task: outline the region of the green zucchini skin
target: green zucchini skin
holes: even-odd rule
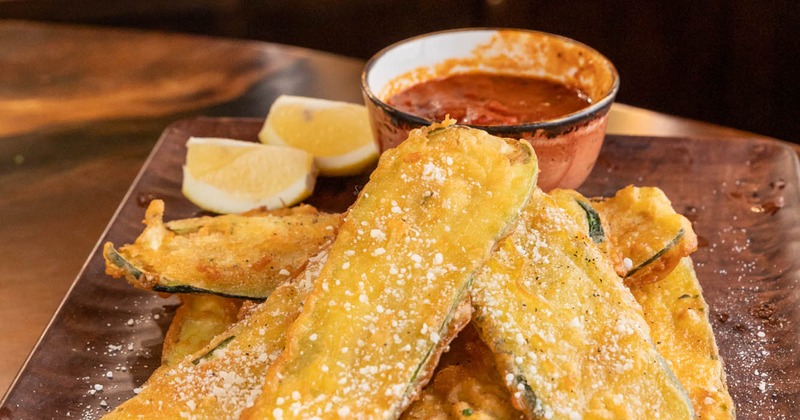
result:
[[[581,208],[585,211],[588,227],[588,235],[596,244],[602,243],[605,239],[605,232],[599,215],[589,203],[580,199],[575,200]]]
[[[126,259],[112,246],[107,245],[104,250],[105,257],[111,264],[124,272],[126,277],[129,277],[136,281],[140,280],[144,274],[143,270],[142,270],[131,263]]]
[[[260,289],[253,290],[251,293],[230,293],[223,290],[219,290],[197,287],[182,281],[165,277],[159,274],[150,273],[127,260],[119,251],[110,244],[106,244],[104,248],[104,253],[107,263],[107,271],[113,270],[116,276],[122,275],[131,283],[145,289],[158,292],[178,294],[195,293],[205,293],[225,297],[258,301],[264,301],[269,295],[268,290]]]
[[[555,201],[557,205],[579,224],[585,224],[587,228],[587,233],[592,240],[597,244],[602,244],[607,242],[607,234],[601,217],[587,198],[575,190],[561,189],[554,189],[549,194]]]
[[[666,245],[650,257],[637,266],[628,271],[625,275],[626,278],[633,276],[638,272],[647,266],[654,263],[658,260],[664,255],[674,249],[682,240],[684,236],[685,232],[683,229],[680,229],[674,238],[667,243]]]
[[[234,340],[236,336],[232,335],[223,339],[211,349],[206,353],[198,357],[190,362],[194,365],[198,365],[200,363],[213,357],[215,352],[224,348],[233,340]]]
[[[205,224],[199,221],[193,224],[183,224],[165,223],[165,228],[171,232],[180,235],[186,235],[198,232]]]
[[[268,296],[262,296],[263,293],[256,293],[258,296],[239,294],[233,294],[211,289],[205,289],[187,285],[173,284],[175,285],[154,285],[151,290],[157,292],[176,294],[211,294],[223,297],[250,300],[258,302],[264,301]]]

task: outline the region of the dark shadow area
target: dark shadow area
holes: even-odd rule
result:
[[[589,44],[610,58],[617,65],[623,83],[617,101],[653,110],[715,123],[800,143],[800,131],[793,126],[800,118],[800,41],[796,33],[800,25],[800,6],[792,0],[758,2],[750,0],[651,1],[619,0],[534,1],[519,0],[327,0],[272,1],[268,0],[179,0],[168,2],[78,0],[67,2],[56,0],[15,0],[0,2],[0,18],[10,18],[153,29],[268,41],[307,47],[365,59],[391,43],[429,31],[474,26],[520,27],[560,34]]]

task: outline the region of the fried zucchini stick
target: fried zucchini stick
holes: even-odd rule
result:
[[[650,340],[648,327],[642,316],[641,309],[602,253],[581,227],[547,195],[537,189],[522,216],[516,230],[502,242],[476,278],[472,288],[473,320],[482,338],[493,351],[516,406],[534,418],[649,418],[654,412],[668,418],[693,418],[694,412],[686,393]]]
[[[640,281],[628,285],[634,297],[642,307],[644,316],[650,327],[651,338],[689,394],[699,419],[726,419],[735,418],[733,402],[727,388],[724,367],[708,316],[708,307],[689,255],[696,247],[696,237],[688,220],[676,212],[666,195],[659,188],[630,186],[621,190],[613,197],[602,200],[592,200],[592,205],[600,215],[609,234],[620,247],[619,252],[624,255],[634,255],[658,247],[648,246],[644,249],[640,243],[675,242],[668,239],[681,229],[685,232],[682,241],[663,252],[652,263],[654,268],[640,271]],[[637,259],[644,261],[652,258],[641,256]]]
[[[316,417],[369,418],[396,418],[413,401],[430,376],[444,348],[470,319],[468,288],[475,273],[525,205],[535,182],[537,167],[535,157],[528,143],[496,138],[484,132],[456,126],[437,125],[413,131],[401,145],[384,153],[370,180],[345,218],[315,287],[304,304],[303,312],[290,327],[285,350],[268,371],[263,391],[253,408],[245,411],[242,418],[312,418]]]
[[[240,300],[208,294],[180,294],[181,304],[176,311],[165,337],[162,349],[162,365],[173,365],[206,346],[211,340],[237,321],[237,315],[242,302]]]
[[[146,227],[133,244],[126,245],[117,250],[112,243],[105,243],[103,253],[106,263],[106,273],[117,278],[122,277],[138,288],[168,293],[211,293],[228,297],[251,299],[264,299],[278,286],[303,270],[305,262],[334,238],[340,221],[340,215],[323,213],[310,206],[301,206],[276,212],[194,218],[163,222],[164,204],[163,200],[152,200],[145,214]]]
[[[671,273],[660,281],[630,286],[631,292],[643,308],[644,316],[650,327],[652,339],[689,394],[699,419],[731,419],[735,418],[733,401],[728,391],[723,364],[708,316],[708,307],[702,294],[702,289],[694,270],[691,258],[685,256]]]
[[[168,419],[189,418],[212,419],[238,419],[242,410],[251,405],[261,391],[267,367],[276,359],[284,347],[288,325],[296,318],[302,307],[303,300],[312,289],[325,258],[324,251],[309,260],[306,270],[297,277],[279,286],[266,301],[260,304],[244,318],[216,337],[201,350],[173,365],[159,367],[146,382],[141,392],[112,411],[103,419]]]

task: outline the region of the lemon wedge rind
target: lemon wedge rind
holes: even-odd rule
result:
[[[263,207],[269,209],[288,207],[298,203],[310,196],[314,189],[316,176],[309,176],[304,179],[298,180],[285,189],[265,198],[256,200],[229,192],[196,179],[184,166],[183,170],[184,182],[182,190],[187,199],[202,209],[222,214],[242,213],[256,208]]]
[[[330,176],[343,176],[361,173],[375,162],[378,156],[378,149],[374,139],[367,110],[363,105],[322,99],[288,95],[281,95],[272,105],[259,135],[259,140],[266,144],[299,148],[313,154],[321,175]]]
[[[376,145],[372,143],[362,146],[348,153],[337,156],[329,157],[315,156],[315,162],[320,171],[329,176],[347,176],[362,173],[366,169],[373,165],[377,158],[378,154]]]

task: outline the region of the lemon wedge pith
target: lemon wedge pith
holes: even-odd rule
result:
[[[317,170],[311,155],[304,151],[291,148],[266,145],[252,142],[217,138],[199,138],[191,137],[187,143],[186,163],[183,168],[183,179],[182,192],[193,203],[206,210],[218,213],[238,213],[260,207],[272,209],[293,205],[301,201],[312,193],[316,180]]]
[[[267,144],[299,148],[313,155],[321,174],[331,176],[352,175],[362,172],[378,158],[378,149],[374,139],[367,110],[363,105],[306,97],[282,95],[272,104],[258,139]]]

